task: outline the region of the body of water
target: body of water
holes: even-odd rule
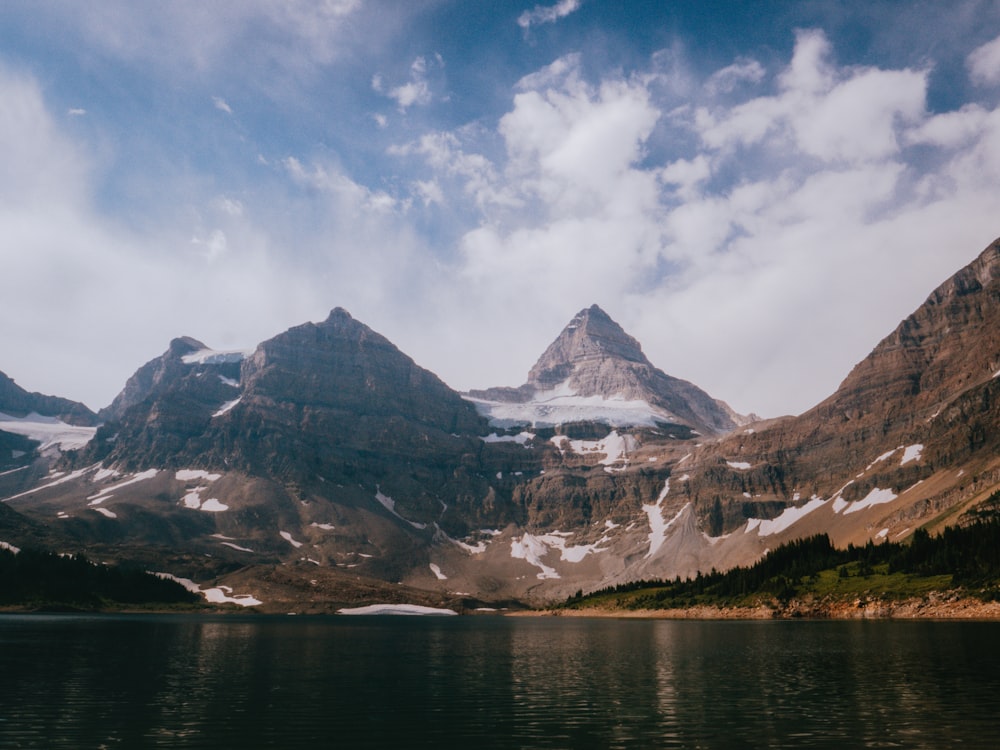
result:
[[[0,615],[0,748],[448,748],[751,748],[816,747],[993,748],[1000,744],[1000,624],[969,622],[713,622],[481,617],[259,617]]]

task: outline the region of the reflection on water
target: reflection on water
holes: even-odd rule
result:
[[[523,748],[750,747],[994,747],[1000,730],[1000,658],[993,646],[1000,633],[1000,623],[690,622],[496,618],[314,618],[121,616],[0,616],[0,667],[4,693],[0,708],[0,747],[90,748],[425,747]]]

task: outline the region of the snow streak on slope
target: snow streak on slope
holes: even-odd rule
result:
[[[800,507],[786,507],[780,515],[773,519],[762,520],[758,519],[749,519],[745,529],[745,534],[757,529],[758,536],[766,536],[776,534],[784,531],[810,513],[823,506],[827,501],[814,496],[810,501]]]
[[[650,527],[649,539],[650,545],[646,558],[652,557],[662,546],[665,540],[666,533],[688,508],[691,503],[687,503],[670,521],[665,521],[662,514],[662,505],[670,490],[669,477],[665,482],[664,486],[655,503],[651,505],[643,504],[642,509],[647,515]]]

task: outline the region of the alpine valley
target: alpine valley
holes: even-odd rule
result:
[[[175,338],[162,355],[139,368],[111,404],[96,414],[79,403],[26,391],[0,373],[0,541],[7,547],[35,546],[107,560],[129,560],[177,578],[213,601],[255,606],[264,612],[332,612],[346,605],[385,602],[468,609],[544,603],[638,579],[683,577],[750,564],[784,542],[825,532],[836,545],[906,539],[917,527],[936,530],[991,514],[1000,482],[1000,240],[943,284],[853,369],[834,394],[802,415],[766,420],[740,415],[693,384],[668,375],[649,362],[638,343],[596,305],[577,313],[519,385],[458,393],[344,310],[335,308],[326,320],[290,328],[246,352],[216,351],[190,337]]]

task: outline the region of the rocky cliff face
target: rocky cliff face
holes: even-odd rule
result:
[[[98,412],[100,422],[120,421],[131,407],[158,396],[175,387],[177,382],[194,373],[206,371],[200,368],[209,367],[209,371],[229,380],[239,377],[239,365],[244,355],[238,352],[228,353],[213,352],[202,342],[187,336],[173,339],[165,353],[146,363],[133,374],[111,404]]]
[[[720,498],[728,507],[728,526],[744,521],[737,507],[776,503],[771,512],[814,496],[829,498],[838,493],[846,501],[863,499],[877,489],[897,494],[949,467],[974,460],[986,477],[992,474],[992,458],[1000,454],[998,397],[1000,390],[1000,243],[993,243],[972,263],[933,291],[926,301],[854,368],[834,394],[804,414],[736,433],[696,454],[691,490],[705,506]]]
[[[686,426],[704,435],[721,434],[730,431],[745,420],[723,403],[714,399],[692,383],[665,374],[650,363],[636,340],[630,336],[596,304],[577,314],[542,355],[529,372],[527,383],[517,389],[499,388],[470,392],[470,397],[484,404],[483,411],[502,420],[519,411],[489,407],[490,402],[501,404],[517,403],[537,405],[534,424],[558,423],[558,419],[587,421],[588,417],[615,426],[631,424],[670,424]]]

